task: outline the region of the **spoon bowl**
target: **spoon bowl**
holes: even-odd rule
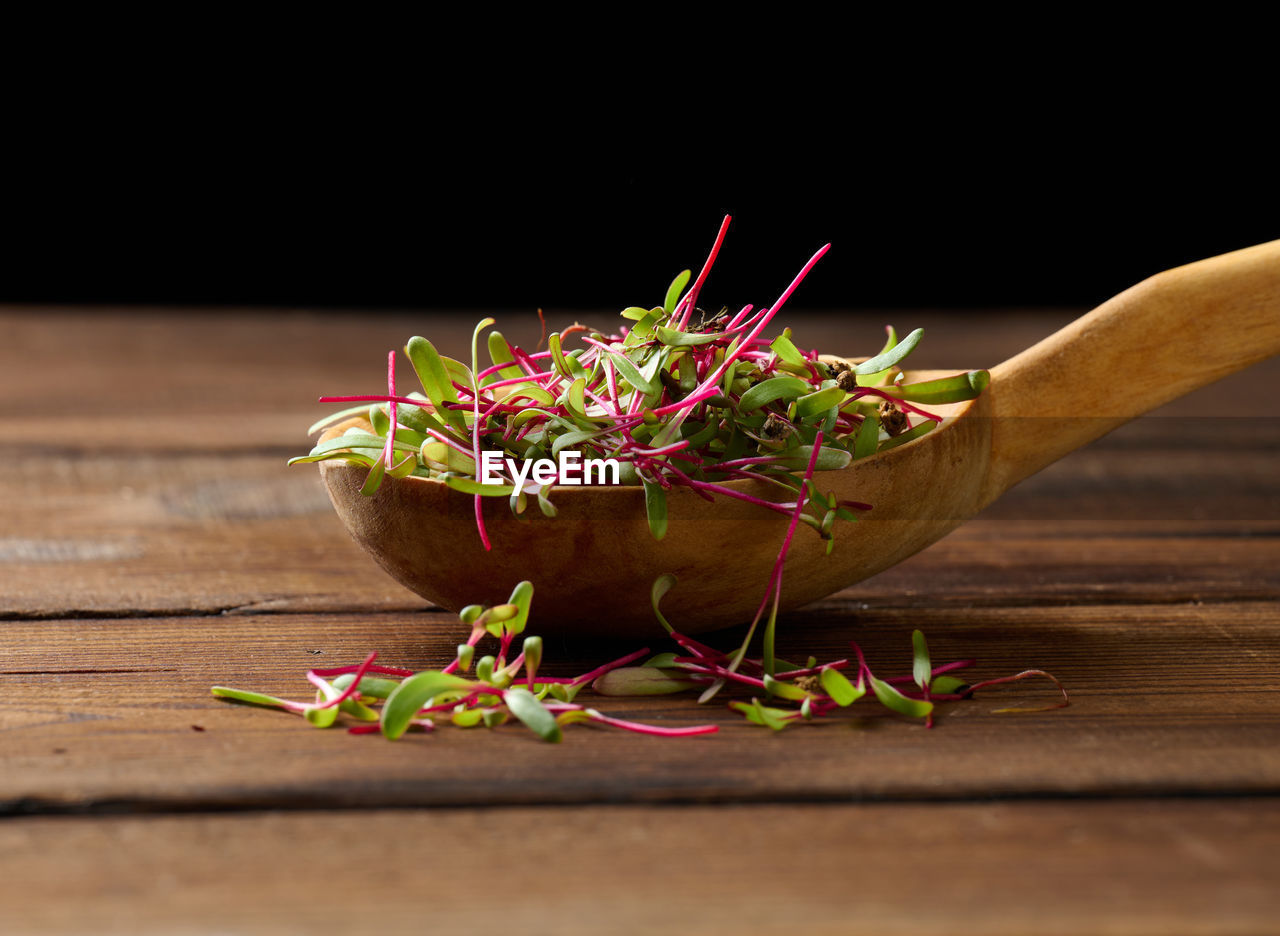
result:
[[[946,418],[929,434],[841,469],[814,474],[818,491],[873,505],[853,524],[837,524],[834,550],[809,530],[798,529],[786,561],[780,608],[793,609],[887,569],[946,535],[1020,480],[1132,418],[1280,351],[1280,245],[1278,241],[1171,270],[1144,281],[1031,348],[992,369],[990,385],[976,400],[933,408]],[[473,498],[430,478],[386,478],[374,496],[361,495],[366,468],[330,460],[319,465],[331,500],[352,537],[396,580],[439,606],[455,611],[472,603],[502,604],[518,581],[528,578],[536,588],[530,627],[540,633],[644,636],[658,629],[649,598],[654,580],[673,572],[680,582],[663,600],[663,612],[681,632],[695,634],[749,621],[759,605],[789,522],[784,514],[724,496],[709,502],[685,487],[668,492],[668,534],[654,541],[647,524],[643,488],[628,486],[556,487],[551,494],[559,515],[548,518],[532,510],[517,519],[502,498],[484,498],[483,510],[493,549],[485,551],[476,532]],[[765,482],[742,480],[729,485],[767,500],[786,500],[786,493]],[[325,439],[361,422],[354,419],[329,429]],[[912,372],[910,381],[945,375],[941,372]]]

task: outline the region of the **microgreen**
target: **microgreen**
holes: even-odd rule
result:
[[[921,340],[920,328],[900,340],[892,326],[879,353],[859,363],[824,357],[799,345],[788,328],[769,340],[763,334],[830,245],[817,250],[771,306],[709,315],[696,304],[729,228],[727,215],[697,279],[686,269],[671,282],[659,307],[627,306],[617,332],[606,334],[573,324],[544,338],[547,350],[526,351],[490,330],[485,341],[491,364],[479,360],[480,338],[495,321],[481,320],[472,336],[470,365],[442,356],[426,338],[412,337],[403,348],[423,389],[402,397],[396,388],[395,353],[389,354],[386,395],[321,397],[322,402],[360,403],[315,423],[313,432],[354,416],[366,418],[289,463],[341,459],[369,470],[361,492],[372,495],[388,477],[434,479],[473,499],[477,531],[485,550],[492,548],[480,508],[484,497],[507,497],[513,513],[523,515],[533,494],[542,515],[557,516],[551,495],[561,483],[594,483],[562,477],[534,479],[519,463],[569,452],[620,463],[616,483],[642,487],[650,534],[660,541],[669,528],[668,491],[683,486],[710,500],[729,496],[787,516],[788,526],[754,618],[739,648],[725,654],[677,632],[658,607],[676,576],[659,576],[651,590],[654,615],[680,649],[632,667],[647,648],[573,679],[539,677],[543,648],[539,637],[525,636],[521,654],[509,660],[512,643],[528,620],[533,585],[521,583],[504,606],[463,608],[458,617],[471,633],[445,668],[413,673],[363,663],[360,668],[308,673],[318,700],[305,703],[215,686],[215,696],[299,713],[320,728],[335,723],[340,715],[379,722],[348,729],[397,739],[412,727],[434,728],[433,714],[444,714],[457,727],[498,726],[513,717],[546,741],[560,741],[565,726],[590,722],[653,735],[678,736],[715,732],[715,725],[675,729],[618,720],[573,701],[586,686],[601,695],[654,695],[698,688],[705,703],[726,687],[746,688],[799,707],[791,709],[735,700],[729,705],[754,723],[777,730],[849,707],[869,694],[886,709],[933,725],[934,703],[970,697],[977,689],[1038,675],[1057,680],[1038,669],[969,685],[949,672],[973,664],[966,660],[933,667],[923,634],[914,631],[912,675],[880,680],[854,643],[855,660],[798,666],[776,658],[775,643],[784,565],[796,531],[803,523],[833,547],[836,521],[852,522],[870,506],[823,493],[817,472],[837,470],[928,435],[942,418],[921,407],[975,399],[990,382],[986,370],[907,384],[899,367]],[[728,486],[741,478],[770,481],[783,499],[769,500]],[[497,652],[474,659],[476,645],[487,636],[499,641]],[[498,453],[498,476],[482,471],[482,452]],[[763,618],[762,657],[746,655]]]
[[[481,320],[472,336],[470,365],[442,356],[427,338],[411,337],[404,349],[423,390],[405,397],[396,390],[394,354],[389,358],[387,395],[321,397],[322,402],[373,403],[373,410],[345,409],[311,427],[313,431],[368,411],[368,425],[319,444],[291,464],[339,458],[369,469],[363,493],[372,494],[390,477],[433,478],[474,499],[477,532],[486,550],[491,546],[481,511],[482,497],[508,497],[513,512],[523,513],[532,494],[543,514],[554,517],[553,493],[566,479],[559,472],[551,482],[538,484],[519,476],[519,461],[574,453],[619,462],[621,484],[643,485],[650,534],[661,540],[668,529],[667,491],[688,486],[705,498],[732,497],[791,514],[791,507],[739,492],[726,483],[750,477],[789,482],[798,470],[834,470],[925,435],[941,420],[915,405],[971,400],[986,386],[986,371],[920,383],[891,382],[897,367],[921,341],[919,328],[899,342],[891,328],[883,351],[859,365],[824,358],[798,344],[788,328],[770,340],[763,334],[829,246],[818,250],[771,306],[709,315],[696,305],[728,230],[727,216],[693,286],[689,269],[673,279],[659,307],[628,306],[620,314],[625,324],[609,335],[577,325],[547,336],[547,350],[529,352],[490,330],[485,338],[490,364],[480,361],[480,340],[494,320]],[[854,510],[809,495],[805,523],[831,544],[836,520],[856,521]],[[501,455],[498,483],[481,483],[478,473],[482,450]],[[576,336],[583,346],[569,349],[569,338]],[[881,417],[886,405],[895,419]]]
[[[300,702],[245,690],[215,686],[212,695],[231,701],[281,709],[301,716],[315,728],[332,727],[344,716],[357,723],[347,729],[358,734],[377,732],[394,741],[413,728],[432,731],[440,717],[459,728],[498,727],[514,718],[545,741],[559,742],[565,727],[588,722],[648,735],[678,737],[715,733],[717,725],[670,728],[615,718],[574,701],[584,688],[602,696],[655,696],[702,689],[703,699],[725,687],[742,688],[796,708],[765,705],[760,696],[728,703],[751,723],[780,731],[799,721],[812,721],[850,707],[870,693],[885,709],[932,726],[936,703],[970,698],[977,690],[1038,676],[1050,680],[1062,692],[1062,701],[1040,707],[999,708],[996,713],[1040,712],[1070,704],[1066,691],[1054,676],[1037,669],[969,684],[950,673],[974,665],[974,660],[960,660],[934,667],[922,632],[912,633],[912,674],[883,679],[873,673],[859,645],[852,642],[855,660],[841,659],[821,666],[811,656],[803,667],[772,657],[746,658],[743,647],[729,655],[671,629],[670,636],[679,649],[653,655],[646,647],[575,677],[540,676],[544,642],[535,635],[525,635],[519,655],[508,661],[514,639],[524,631],[533,595],[532,584],[520,582],[507,603],[490,607],[471,605],[459,612],[459,621],[472,630],[467,643],[459,644],[455,658],[445,669],[418,672],[375,664],[376,654],[369,654],[362,664],[307,672],[306,678],[317,690],[315,702]],[[497,652],[475,660],[474,679],[455,675],[456,670],[469,670],[477,642],[486,637],[498,641]],[[663,575],[653,589],[654,606],[676,582],[674,575]]]
[[[674,690],[659,684],[675,684],[675,692],[697,683],[680,677],[680,669],[630,668],[631,664],[650,653],[647,647],[573,678],[538,676],[544,648],[540,637],[525,635],[520,654],[508,662],[512,641],[525,630],[533,594],[532,584],[519,582],[507,603],[492,607],[468,606],[459,613],[461,623],[471,628],[471,639],[459,645],[455,660],[443,670],[414,671],[375,665],[376,654],[370,654],[361,665],[309,671],[306,677],[318,690],[316,702],[299,702],[255,692],[219,686],[212,687],[214,697],[260,706],[277,708],[302,716],[316,728],[332,727],[342,714],[362,723],[348,728],[353,734],[379,732],[389,740],[399,739],[411,728],[434,730],[437,716],[446,716],[455,727],[498,727],[513,717],[547,742],[560,742],[564,726],[581,722],[610,726],[642,734],[677,737],[714,733],[718,726],[706,725],[678,728],[649,725],[611,717],[573,701],[580,690],[591,685],[600,695],[635,694],[616,690],[637,688],[636,672],[647,694]],[[477,660],[473,680],[453,674],[457,669],[468,670],[477,641],[487,636],[499,641],[498,653]]]

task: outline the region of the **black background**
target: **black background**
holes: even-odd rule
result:
[[[440,37],[414,51],[361,44],[359,56],[339,42],[284,57],[278,45],[148,49],[142,56],[97,52],[9,70],[4,201],[2,302],[366,308],[605,308],[657,303],[674,273],[701,263],[725,212],[736,219],[703,304],[768,304],[823,242],[834,246],[793,302],[810,307],[971,307],[1090,306],[1159,269],[1280,236],[1280,191],[1265,104],[1215,87],[1189,62],[1175,55],[1134,76],[1109,73],[1086,85],[1106,50],[1082,49],[1043,63],[1038,49],[1003,58],[889,59],[812,71],[677,50],[673,58],[597,57],[551,69],[519,45],[461,65],[439,63]]]

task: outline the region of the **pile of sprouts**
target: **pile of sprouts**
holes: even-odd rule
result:
[[[748,687],[794,707],[731,701],[749,721],[775,729],[842,710],[867,694],[892,711],[932,723],[934,702],[964,698],[983,686],[1044,674],[1039,669],[971,685],[951,674],[973,660],[932,667],[922,633],[913,634],[913,674],[883,681],[873,674],[855,643],[855,661],[788,663],[774,655],[776,621],[785,559],[800,523],[810,526],[832,549],[835,520],[853,521],[871,506],[820,492],[814,472],[837,469],[926,435],[942,421],[925,407],[975,398],[989,383],[986,371],[908,384],[898,366],[921,341],[919,328],[900,340],[891,326],[879,354],[854,363],[799,348],[788,329],[769,339],[763,333],[830,245],[817,250],[771,307],[708,314],[696,304],[728,230],[727,216],[696,280],[687,269],[672,281],[661,306],[624,308],[625,325],[610,335],[575,325],[545,337],[546,349],[527,351],[488,331],[488,365],[479,360],[479,340],[494,320],[483,319],[473,332],[470,365],[441,355],[428,339],[414,336],[403,349],[423,389],[402,396],[397,389],[395,351],[388,354],[387,394],[321,397],[322,402],[357,403],[314,424],[311,433],[358,415],[365,421],[325,440],[290,464],[338,459],[368,468],[363,494],[374,494],[387,477],[433,479],[474,498],[476,529],[485,549],[492,548],[481,511],[483,497],[505,497],[517,515],[536,502],[543,515],[556,516],[552,493],[561,478],[517,477],[515,461],[554,458],[567,450],[619,463],[619,483],[644,487],[649,530],[660,541],[667,530],[667,490],[683,485],[707,499],[733,497],[788,516],[789,523],[762,600],[740,647],[725,654],[677,632],[658,607],[676,577],[664,574],[652,586],[653,614],[679,648],[630,667],[649,652],[647,648],[574,679],[537,678],[543,647],[537,636],[524,637],[520,654],[511,658],[512,641],[525,630],[533,586],[523,581],[504,606],[464,608],[459,617],[472,633],[446,668],[419,673],[374,665],[374,654],[357,666],[307,673],[316,690],[315,702],[294,702],[218,686],[214,695],[293,711],[319,726],[333,725],[340,711],[366,724],[351,728],[397,738],[411,727],[430,729],[443,713],[459,726],[498,725],[513,716],[547,740],[559,740],[562,725],[586,721],[652,734],[678,736],[713,732],[715,725],[673,729],[620,721],[573,701],[588,684],[601,695],[648,695],[697,689],[705,703],[726,686]],[[787,498],[773,502],[725,484],[746,477],[778,486]],[[481,480],[482,451],[502,454],[500,481]],[[478,641],[488,634],[501,642],[498,651],[475,662],[475,678],[467,678]],[[761,658],[746,654],[767,609]]]
[[[801,520],[830,542],[835,519],[853,521],[864,503],[818,499],[810,481],[795,473],[836,469],[925,435],[941,421],[924,406],[974,399],[988,383],[987,371],[975,371],[921,383],[904,383],[898,366],[920,342],[919,328],[900,341],[892,328],[880,353],[856,365],[797,347],[788,328],[769,340],[764,333],[830,244],[817,251],[771,307],[708,314],[696,302],[718,254],[730,220],[726,217],[704,266],[691,287],[689,269],[674,278],[660,307],[626,307],[620,315],[628,324],[607,335],[576,324],[546,337],[547,350],[528,351],[510,344],[498,331],[487,332],[488,365],[479,361],[479,339],[495,321],[481,320],[473,334],[470,365],[441,355],[427,338],[412,337],[403,349],[423,389],[402,396],[397,391],[394,352],[389,353],[387,394],[321,397],[322,402],[359,403],[315,423],[311,432],[357,415],[369,421],[322,442],[290,464],[337,458],[369,468],[364,493],[375,493],[386,476],[434,478],[474,498],[477,532],[487,550],[491,546],[481,512],[482,497],[506,497],[514,513],[522,514],[533,500],[548,517],[557,513],[551,494],[560,479],[516,482],[505,461],[553,458],[567,450],[619,462],[621,484],[643,485],[650,531],[659,540],[667,529],[666,491],[684,485],[706,498],[733,497],[790,515],[795,503],[769,501],[726,486],[724,481],[759,478],[807,498],[816,510],[802,512]],[[481,483],[477,470],[484,450],[502,454],[506,483]],[[569,338],[577,336],[580,346],[569,350]]]

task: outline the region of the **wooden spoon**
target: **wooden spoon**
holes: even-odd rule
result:
[[[782,609],[804,605],[888,568],[941,538],[1019,481],[1144,412],[1280,352],[1280,240],[1170,270],[1142,282],[991,371],[991,384],[977,400],[938,408],[947,418],[933,432],[913,442],[816,477],[819,490],[874,505],[856,524],[839,526],[832,555],[808,528],[798,530],[784,569]],[[375,496],[360,495],[367,469],[331,460],[319,466],[333,504],[352,536],[399,582],[445,609],[504,602],[518,580],[534,582],[532,631],[638,637],[660,632],[649,603],[652,582],[663,573],[675,573],[680,583],[664,598],[663,611],[679,630],[692,634],[750,621],[761,599],[788,523],[784,515],[727,497],[709,503],[684,487],[668,493],[669,532],[656,542],[647,527],[642,487],[557,487],[552,494],[559,516],[514,518],[504,498],[485,498],[484,515],[494,549],[484,551],[475,528],[473,498],[424,478],[386,479]],[[732,485],[762,498],[780,499],[776,486],[737,480]],[[943,375],[939,372],[915,372],[911,380]],[[324,434],[329,438],[352,423],[345,423]]]

